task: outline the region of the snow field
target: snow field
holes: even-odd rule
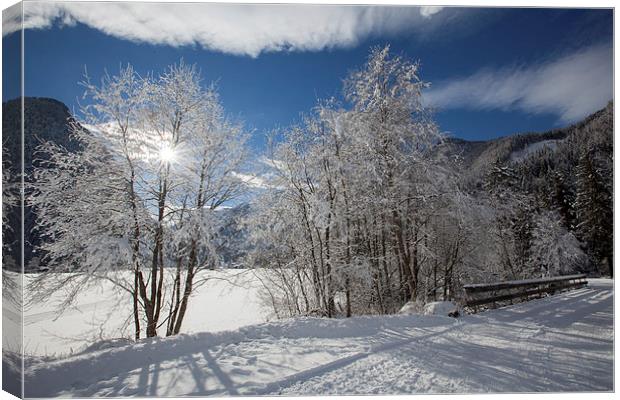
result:
[[[131,300],[126,293],[115,290],[112,284],[105,282],[98,287],[80,294],[74,305],[65,309],[59,316],[57,309],[63,298],[63,293],[57,293],[50,301],[33,303],[27,306],[24,313],[24,347],[26,354],[37,356],[59,356],[78,353],[94,343],[100,346],[112,339],[132,338]],[[202,271],[197,281],[207,280],[198,286],[190,301],[187,314],[182,331],[186,333],[199,332],[213,332],[235,329],[247,325],[266,322],[272,311],[260,301],[260,284],[256,279],[252,270],[224,270],[222,271]],[[4,334],[8,339],[12,332],[19,330],[19,317],[10,318],[11,314],[3,313],[3,323],[10,327]],[[25,278],[25,284],[35,276],[29,273]],[[6,309],[9,305],[2,305]]]
[[[377,394],[518,392],[609,391],[613,389],[613,285],[611,280],[590,280],[589,287],[513,306],[455,319],[441,316],[402,315],[358,317],[347,319],[299,318],[259,324],[228,331],[187,334],[176,337],[145,340],[137,344],[116,344],[111,347],[48,360],[30,359],[27,366],[26,387],[28,397],[150,396],[302,394]]]

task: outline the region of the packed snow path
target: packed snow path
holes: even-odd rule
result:
[[[592,280],[587,288],[455,320],[449,317],[404,315],[381,317],[363,317],[335,320],[307,318],[251,326],[228,332],[183,335],[175,338],[148,340],[141,343],[86,352],[62,359],[27,362],[26,393],[27,397],[72,396],[135,396],[310,394],[380,394],[448,392],[466,392],[609,391],[613,389],[613,285],[611,280]]]

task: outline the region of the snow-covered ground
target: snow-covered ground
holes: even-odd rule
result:
[[[63,299],[63,293],[56,294],[49,300],[28,305],[24,313],[24,347],[26,354],[40,356],[59,356],[78,352],[94,342],[132,336],[131,325],[126,323],[131,317],[131,309],[121,305],[131,304],[126,294],[114,290],[112,284],[104,283],[99,287],[79,295],[74,305],[58,314],[58,305]],[[208,279],[197,288],[191,300],[184,323],[183,332],[215,332],[234,329],[251,324],[266,322],[271,310],[259,300],[260,283],[256,278],[253,270],[226,270],[222,271],[202,271],[198,280]],[[19,332],[19,310],[4,301],[3,323],[5,327],[3,331],[3,340],[7,348],[14,348],[14,343],[18,342],[13,333]],[[34,278],[34,274],[27,274],[25,278],[25,283]]]
[[[66,396],[136,396],[307,394],[382,394],[448,392],[470,393],[474,392],[609,391],[613,389],[613,281],[591,279],[589,287],[530,302],[457,319],[434,315],[398,315],[336,319],[300,318],[253,325],[229,331],[187,334],[176,337],[145,340],[137,344],[121,345],[55,359],[30,358],[27,362],[26,395],[30,397]]]

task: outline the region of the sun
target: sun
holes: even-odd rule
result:
[[[164,144],[160,147],[159,154],[159,158],[161,162],[166,163],[171,163],[175,161],[177,157],[177,155],[174,148],[172,147],[168,144]]]

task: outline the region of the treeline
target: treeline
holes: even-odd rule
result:
[[[519,136],[477,150],[479,157],[463,169],[458,141],[446,140],[420,101],[425,83],[419,79],[417,65],[401,57],[391,56],[388,47],[373,49],[366,64],[345,79],[342,104],[334,100],[319,103],[303,123],[283,132],[284,140],[275,142],[268,162],[273,168],[272,188],[262,196],[249,223],[255,247],[250,263],[264,270],[266,297],[279,315],[321,315],[328,316],[394,312],[410,301],[421,303],[432,300],[459,300],[464,283],[546,276],[583,271],[611,272],[605,265],[612,255],[600,242],[610,243],[611,233],[603,219],[611,209],[610,173],[611,159],[609,127],[595,118],[568,133],[563,131],[537,136]],[[542,139],[563,142],[554,150],[547,148],[514,162],[510,154]],[[569,186],[551,190],[550,182]],[[497,156],[483,165],[479,158]],[[575,158],[566,153],[565,146],[570,146]]]
[[[562,227],[575,235],[581,242],[581,247],[588,256],[594,270],[604,274],[613,275],[613,104],[609,103],[606,108],[592,115],[582,122],[562,130],[564,136],[553,148],[545,147],[511,166],[523,182],[522,191],[531,195],[531,202],[536,208],[552,210],[558,213]]]

